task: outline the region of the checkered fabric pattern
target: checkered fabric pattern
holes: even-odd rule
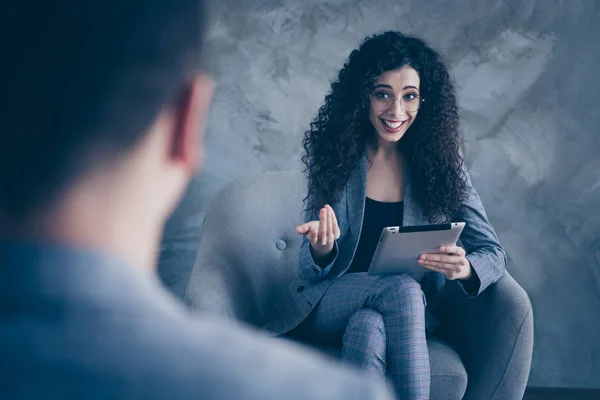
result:
[[[322,338],[332,341],[342,340],[342,360],[363,369],[379,375],[387,375],[391,380],[400,399],[428,399],[430,387],[430,370],[425,328],[425,297],[418,282],[408,275],[378,276],[369,276],[365,273],[353,273],[342,276],[330,285],[312,314],[305,333],[311,341],[317,342]]]

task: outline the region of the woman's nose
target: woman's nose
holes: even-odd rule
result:
[[[402,107],[401,100],[402,99],[395,99],[391,105],[387,112],[392,116],[395,117],[403,116],[406,113]]]

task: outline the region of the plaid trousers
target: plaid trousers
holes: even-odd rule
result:
[[[430,371],[429,356],[426,339],[425,314],[426,299],[419,283],[409,275],[370,276],[365,273],[350,273],[342,276],[334,281],[328,288],[311,314],[302,324],[301,335],[312,342],[333,345],[341,344],[343,361],[365,370],[390,378],[400,399],[428,399],[430,391]]]

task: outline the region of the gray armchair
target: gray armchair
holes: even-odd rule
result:
[[[305,189],[304,177],[299,172],[276,172],[238,180],[225,186],[212,202],[206,214],[197,259],[186,290],[185,301],[194,312],[214,314],[243,321],[260,329],[266,324],[274,305],[286,292],[292,269],[297,267],[297,253],[302,239],[295,231],[295,226],[302,222],[302,200]],[[431,309],[442,325],[439,336],[428,341],[430,354],[432,379],[431,399],[515,400],[523,397],[529,373],[533,343],[533,319],[531,305],[527,295],[507,272],[502,279],[476,298],[468,299],[455,283],[449,282]]]

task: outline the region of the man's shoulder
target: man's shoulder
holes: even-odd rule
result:
[[[253,329],[236,322],[206,316],[191,319],[181,324],[181,330],[169,343],[169,347],[177,349],[172,353],[178,355],[172,359],[174,369],[180,372],[173,378],[184,381],[183,387],[196,387],[199,381],[204,381],[207,398],[263,399],[380,399],[388,399],[389,393],[387,385],[381,380],[367,376],[324,355],[284,339],[274,339],[261,334]]]
[[[23,333],[17,344],[26,350],[26,356],[15,354],[13,373],[24,376],[36,376],[37,381],[10,382],[7,391],[16,397],[35,388],[51,398],[73,398],[68,394],[76,394],[83,398],[95,393],[102,393],[111,398],[184,399],[200,398],[253,400],[298,399],[390,399],[388,389],[383,382],[350,369],[321,355],[281,339],[269,338],[240,323],[207,316],[192,317],[179,302],[167,300],[157,290],[155,302],[137,303],[114,303],[115,309],[79,303],[65,306],[64,319],[57,320],[53,327],[44,326],[46,317],[31,323],[39,325],[34,338],[26,332],[33,332],[27,327],[15,326],[13,330]],[[24,357],[29,361],[25,364],[20,362]]]
[[[263,400],[287,398],[292,399],[383,399],[389,399],[389,388],[383,381],[363,374],[323,355],[286,340],[270,338],[241,323],[210,316],[192,316],[185,309],[175,310],[164,304],[152,317],[146,314],[139,314],[130,320],[126,341],[130,343],[129,350],[115,355],[117,363],[131,367],[126,373],[133,387],[143,387],[144,396],[155,396],[170,388],[177,391],[177,398],[205,398],[218,399]]]
[[[12,249],[7,261],[27,268],[14,268],[14,273],[5,275],[3,286],[13,308],[0,314],[3,329],[0,333],[0,356],[11,365],[11,374],[24,379],[0,380],[9,398],[31,398],[33,393],[48,398],[137,398],[156,399],[171,398],[188,399],[197,398],[254,400],[287,399],[389,399],[388,388],[379,380],[364,375],[282,339],[271,339],[240,323],[207,316],[193,316],[175,296],[165,290],[155,277],[144,277],[125,267],[93,257],[42,253],[34,260],[26,259],[21,251],[14,257]]]

